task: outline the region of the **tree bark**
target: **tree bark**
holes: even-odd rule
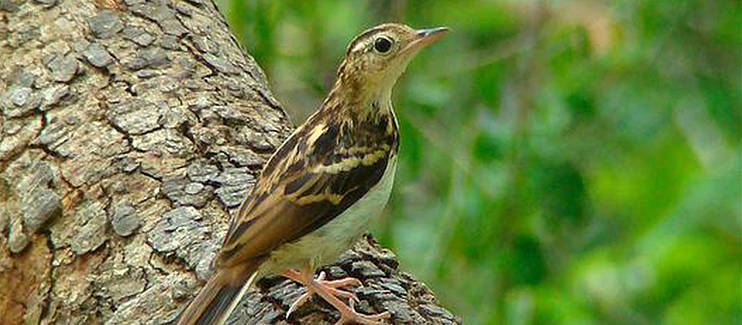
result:
[[[225,234],[230,217],[253,184],[263,163],[291,131],[291,122],[269,89],[263,71],[240,47],[211,0],[157,1],[133,0],[0,0],[0,234],[0,324],[93,324],[161,324],[172,320],[209,276],[211,262]],[[434,296],[424,285],[398,269],[395,256],[367,237],[335,264],[325,268],[330,277],[355,275],[366,284],[355,291],[362,300],[357,309],[367,312],[391,311],[393,323],[460,323],[459,319],[437,304]],[[271,277],[261,280],[256,290],[248,294],[230,319],[231,323],[332,323],[338,316],[329,306],[315,299],[286,320],[285,311],[304,289],[282,278]]]

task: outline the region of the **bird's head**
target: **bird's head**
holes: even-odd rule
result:
[[[388,98],[397,79],[401,75],[412,58],[423,48],[445,34],[449,29],[444,27],[416,30],[408,26],[401,24],[388,23],[377,26],[365,31],[353,39],[347,48],[345,58],[338,72],[338,86],[354,88],[354,93],[365,97],[384,96]]]

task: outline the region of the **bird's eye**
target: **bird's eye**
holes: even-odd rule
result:
[[[386,53],[390,50],[392,46],[392,42],[389,38],[382,36],[378,38],[377,38],[374,43],[374,49],[380,53]]]

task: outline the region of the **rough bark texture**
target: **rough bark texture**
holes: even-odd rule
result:
[[[171,321],[208,277],[211,261],[226,231],[230,215],[250,189],[263,163],[292,129],[290,121],[268,88],[264,73],[240,47],[211,0],[166,1],[124,0],[0,0],[0,211],[0,324],[92,324],[156,324]],[[360,277],[367,286],[355,290],[362,300],[357,309],[365,312],[391,310],[394,323],[452,323],[460,321],[436,303],[433,294],[423,285],[397,269],[395,257],[368,238],[327,270],[331,277],[351,274]],[[258,292],[249,293],[231,319],[235,323],[282,323],[289,303],[305,290],[278,277],[261,280]],[[292,315],[291,322],[308,323],[332,322],[337,315],[326,305],[315,300]]]

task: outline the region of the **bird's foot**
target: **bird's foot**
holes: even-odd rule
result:
[[[352,324],[373,325],[381,325],[386,324],[383,320],[390,318],[391,314],[387,311],[381,313],[370,315],[361,314],[356,311],[354,307],[354,300],[350,300],[349,305],[342,304],[343,308],[333,305],[337,308],[340,313],[340,318],[334,325]]]
[[[318,293],[316,287],[319,286],[324,290],[335,296],[333,297],[348,299],[351,301],[357,301],[358,299],[354,293],[337,288],[348,286],[362,286],[362,283],[357,279],[351,277],[338,280],[325,280],[326,275],[325,272],[321,272],[319,276],[315,279],[310,280],[311,283],[307,283],[302,272],[294,269],[288,269],[282,274],[286,277],[297,282],[301,283],[306,287],[307,291],[301,296],[291,305],[287,314],[287,317],[302,305],[308,301],[315,293]]]
[[[374,325],[385,324],[381,320],[389,318],[390,316],[389,312],[372,315],[366,315],[358,313],[354,308],[354,303],[359,300],[354,293],[337,288],[348,286],[362,286],[361,281],[352,277],[336,280],[325,280],[326,275],[323,271],[316,279],[312,279],[312,272],[307,276],[303,272],[292,269],[288,269],[283,274],[284,276],[295,281],[303,284],[306,288],[307,292],[298,298],[291,306],[287,314],[287,318],[294,311],[309,300],[313,294],[317,294],[339,311],[341,316],[336,325],[340,325],[350,323],[356,323],[364,325]],[[340,298],[348,299],[350,304],[345,304]]]

